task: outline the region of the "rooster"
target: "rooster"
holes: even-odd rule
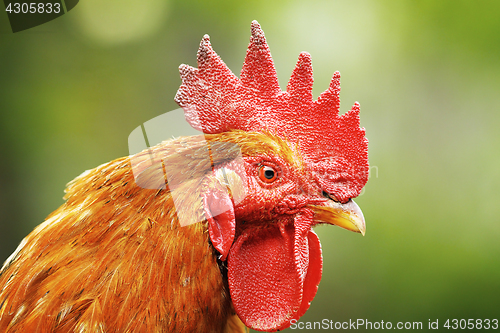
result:
[[[180,65],[181,85],[174,100],[184,109],[186,121],[204,134],[169,140],[133,156],[118,159],[85,172],[68,184],[64,203],[26,237],[4,264],[0,274],[0,332],[244,332],[247,327],[262,331],[284,330],[306,312],[317,291],[322,272],[321,244],[312,227],[318,224],[330,224],[364,234],[365,226],[363,215],[352,199],[360,193],[368,178],[367,140],[364,129],[359,127],[359,106],[356,102],[349,112],[339,116],[340,73],[335,73],[327,90],[314,102],[312,95],[312,70],[310,54],[301,53],[286,90],[281,92],[270,52],[260,25],[255,20],[251,26],[251,37],[240,78],[236,77],[213,50],[207,35],[202,39],[198,53],[198,68]]]

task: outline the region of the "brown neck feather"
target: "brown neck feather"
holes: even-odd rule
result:
[[[179,226],[171,194],[168,188],[160,190],[139,188],[135,183],[129,158],[122,158],[96,168],[75,179],[67,189],[66,202],[54,212],[24,240],[17,255],[4,266],[0,276],[0,331],[39,332],[91,331],[96,332],[220,332],[225,330],[228,322],[241,328],[235,319],[228,290],[209,239],[200,194],[192,191],[183,198],[183,214],[193,214],[192,219],[200,222],[183,227]],[[155,148],[159,153],[175,157],[172,152],[198,145],[199,139],[184,138],[165,143]],[[178,159],[187,158],[179,152]]]

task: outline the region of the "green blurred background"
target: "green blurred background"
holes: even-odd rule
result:
[[[62,203],[64,185],[85,170],[128,154],[127,137],[134,128],[154,117],[177,108],[173,98],[180,83],[178,67],[181,62],[196,66],[196,52],[202,35],[209,34],[214,48],[236,74],[240,71],[249,38],[250,21],[257,19],[266,33],[283,90],[301,50],[312,54],[315,73],[314,96],[326,89],[334,70],[342,73],[341,112],[346,112],[356,100],[361,103],[361,124],[366,128],[372,174],[363,194],[357,199],[367,221],[366,237],[333,227],[317,227],[324,255],[324,273],[317,296],[302,321],[365,319],[373,322],[422,321],[426,329],[428,320],[500,318],[500,133],[500,1],[246,1],[82,0],[71,12],[42,26],[12,34],[5,14],[0,15],[0,261],[4,260],[30,231]]]

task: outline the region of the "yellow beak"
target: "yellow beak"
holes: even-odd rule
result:
[[[315,205],[310,207],[314,212],[314,221],[317,223],[326,223],[339,226],[340,227],[352,231],[360,233],[364,236],[366,229],[364,217],[362,212],[358,205],[352,200],[344,204],[339,203],[329,199],[327,206],[319,206]]]

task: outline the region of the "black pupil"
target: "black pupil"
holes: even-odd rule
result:
[[[266,179],[272,179],[274,176],[274,170],[270,169],[271,168],[266,168],[264,171],[264,175]]]

